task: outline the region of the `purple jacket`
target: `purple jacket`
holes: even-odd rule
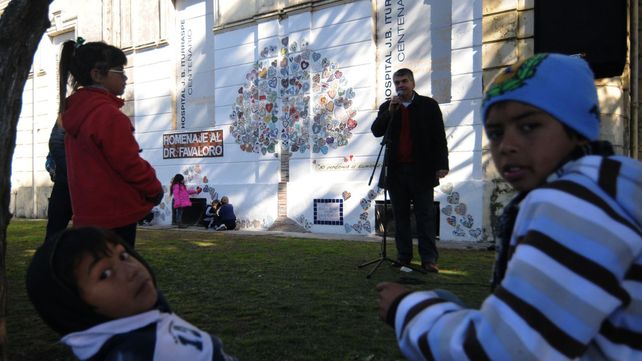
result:
[[[181,184],[174,184],[172,187],[172,192],[174,200],[174,203],[173,207],[176,208],[184,207],[188,207],[192,205],[189,195],[197,193],[197,191],[192,189],[187,189],[185,185]]]

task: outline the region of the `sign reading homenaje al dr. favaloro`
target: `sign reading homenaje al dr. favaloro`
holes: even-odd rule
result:
[[[211,130],[194,132],[176,133],[163,134],[163,159],[192,158],[222,157],[224,153],[223,142],[223,130]]]

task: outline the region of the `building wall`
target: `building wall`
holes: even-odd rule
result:
[[[384,199],[383,191],[376,186],[378,169],[372,184],[368,184],[379,149],[379,142],[369,131],[379,103],[388,95],[386,63],[394,70],[404,65],[415,70],[418,92],[438,99],[444,116],[450,154],[451,172],[435,190],[442,239],[477,241],[491,239],[493,222],[513,192],[499,178],[488,156],[479,112],[483,86],[501,69],[533,54],[534,0],[430,0],[421,2],[373,1],[257,1],[248,2],[141,0],[86,1],[80,6],[69,0],[55,0],[51,7],[52,26],[43,39],[34,62],[34,70],[25,88],[12,175],[12,211],[20,217],[44,217],[51,183],[44,169],[48,135],[56,115],[56,56],[61,42],[79,35],[90,41],[102,39],[123,48],[128,57],[125,113],[130,116],[144,157],[152,164],[166,187],[175,173],[183,173],[191,186],[204,188],[199,197],[209,199],[229,196],[244,229],[267,229],[282,213],[313,232],[363,234],[374,233],[376,204]],[[602,134],[622,153],[632,150],[628,95],[630,74],[598,81],[604,124]],[[214,157],[166,157],[168,139],[188,133],[223,136],[218,144],[224,153]],[[289,135],[286,152],[266,132],[270,128],[238,114],[255,112],[279,118],[277,130]],[[154,211],[160,224],[171,223],[171,199],[167,191],[162,203]],[[320,138],[319,119],[336,123],[337,129],[327,131],[335,143]],[[276,86],[271,94],[269,80],[258,81],[260,72],[276,72],[275,80],[293,82]],[[323,79],[316,84],[327,88],[306,93],[295,88],[315,85],[311,79],[316,72]],[[283,127],[285,109],[302,118]],[[302,78],[302,57],[306,57],[313,75]],[[299,64],[281,77],[282,61]],[[252,92],[255,79],[266,88]],[[396,23],[385,23],[387,11]]]
[[[534,54],[534,14],[537,10],[535,0],[485,0],[483,7],[483,78],[484,86],[488,85],[496,74],[507,66],[515,63]],[[630,94],[631,84],[630,61],[628,61],[622,76],[596,80],[602,121],[600,138],[611,142],[618,154],[632,155],[632,132],[641,130],[631,129],[631,106]],[[505,204],[514,194],[513,190],[500,178],[490,158],[486,140],[484,136],[483,154],[484,152],[483,166],[486,180],[485,187],[485,209],[489,210],[485,223],[485,229],[492,229]]]
[[[481,222],[482,217],[481,127],[478,112],[481,92],[481,1],[430,1],[401,6],[396,2],[351,1],[347,2],[310,2],[324,4],[251,19],[217,19],[213,39],[202,31],[204,5],[200,2],[177,2],[177,30],[184,33],[193,53],[201,52],[201,44],[213,44],[214,52],[204,53],[206,58],[197,63],[178,66],[177,74],[188,74],[177,79],[177,133],[199,129],[223,130],[225,157],[196,160],[163,160],[170,177],[172,168],[189,176],[192,186],[207,187],[219,195],[226,194],[234,201],[244,225],[268,226],[279,214],[275,193],[282,178],[287,177],[287,215],[313,232],[362,233],[374,232],[376,202],[383,201],[383,192],[375,186],[379,171],[375,175],[375,183],[368,185],[380,142],[372,136],[369,129],[383,96],[382,48],[386,47],[384,32],[377,32],[377,18],[387,3],[393,3],[395,20],[415,21],[426,33],[412,33],[410,24],[402,30],[412,42],[405,43],[407,54],[417,54],[414,60],[409,56],[394,67],[407,66],[416,70],[418,92],[439,98],[444,114],[451,153],[451,174],[436,191],[436,198],[440,203],[441,239],[477,240],[483,237]],[[340,73],[345,82],[323,78],[340,92],[354,93],[348,104],[333,102],[335,119],[345,115],[346,126],[353,120],[351,131],[335,138],[339,142],[345,137],[345,143],[336,147],[313,144],[301,130],[292,130],[289,142],[303,141],[310,148],[301,152],[290,148],[291,156],[278,147],[260,146],[262,127],[252,128],[253,134],[239,132],[233,114],[242,110],[238,103],[240,94],[247,94],[254,72],[269,71],[273,60],[280,64],[286,57],[283,52],[288,54],[290,62],[308,52],[311,69],[325,60],[329,68]],[[343,206],[342,222],[315,223],[315,199],[317,207],[332,208],[336,202]],[[322,94],[312,92],[306,104],[294,93],[288,97],[299,113],[309,112],[318,115]],[[258,93],[245,99],[283,110],[284,102],[282,94],[277,94],[273,103],[261,99]],[[247,194],[271,195],[257,203],[255,198],[246,204]],[[321,140],[314,133],[314,117],[310,117],[310,139]],[[211,90],[201,84],[206,81],[214,83],[213,100]],[[246,146],[256,147],[256,153],[241,149]],[[426,15],[434,20],[426,27]],[[187,83],[185,99],[180,98],[185,87]],[[325,100],[334,99],[329,91]],[[206,59],[213,54],[213,64]]]

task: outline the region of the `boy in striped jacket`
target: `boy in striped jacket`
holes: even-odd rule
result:
[[[507,69],[496,78],[486,92],[482,107],[482,116],[495,166],[503,178],[517,190],[517,196],[506,208],[501,218],[498,253],[493,279],[494,291],[483,303],[480,309],[468,309],[445,291],[410,292],[401,285],[386,282],[378,285],[380,316],[394,327],[401,351],[411,360],[642,360],[642,163],[630,158],[614,155],[610,143],[597,141],[600,125],[598,101],[592,73],[586,62],[578,57],[555,54],[538,54]]]

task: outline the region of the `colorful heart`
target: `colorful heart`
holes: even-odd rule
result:
[[[481,236],[482,232],[480,228],[476,228],[476,229],[469,230],[469,234],[474,238],[479,238],[477,237]]]
[[[372,227],[370,222],[369,220],[365,220],[362,225],[364,230],[369,233],[372,231]]]
[[[445,183],[440,186],[440,189],[443,193],[451,195],[450,194],[452,193],[453,189],[454,188],[452,183]]]
[[[456,224],[456,217],[454,216],[449,216],[448,218],[447,216],[447,220],[446,218],[448,224],[454,227]]]
[[[459,202],[459,193],[457,192],[453,192],[452,194],[447,197],[447,199],[448,203],[453,204],[458,204]]]

